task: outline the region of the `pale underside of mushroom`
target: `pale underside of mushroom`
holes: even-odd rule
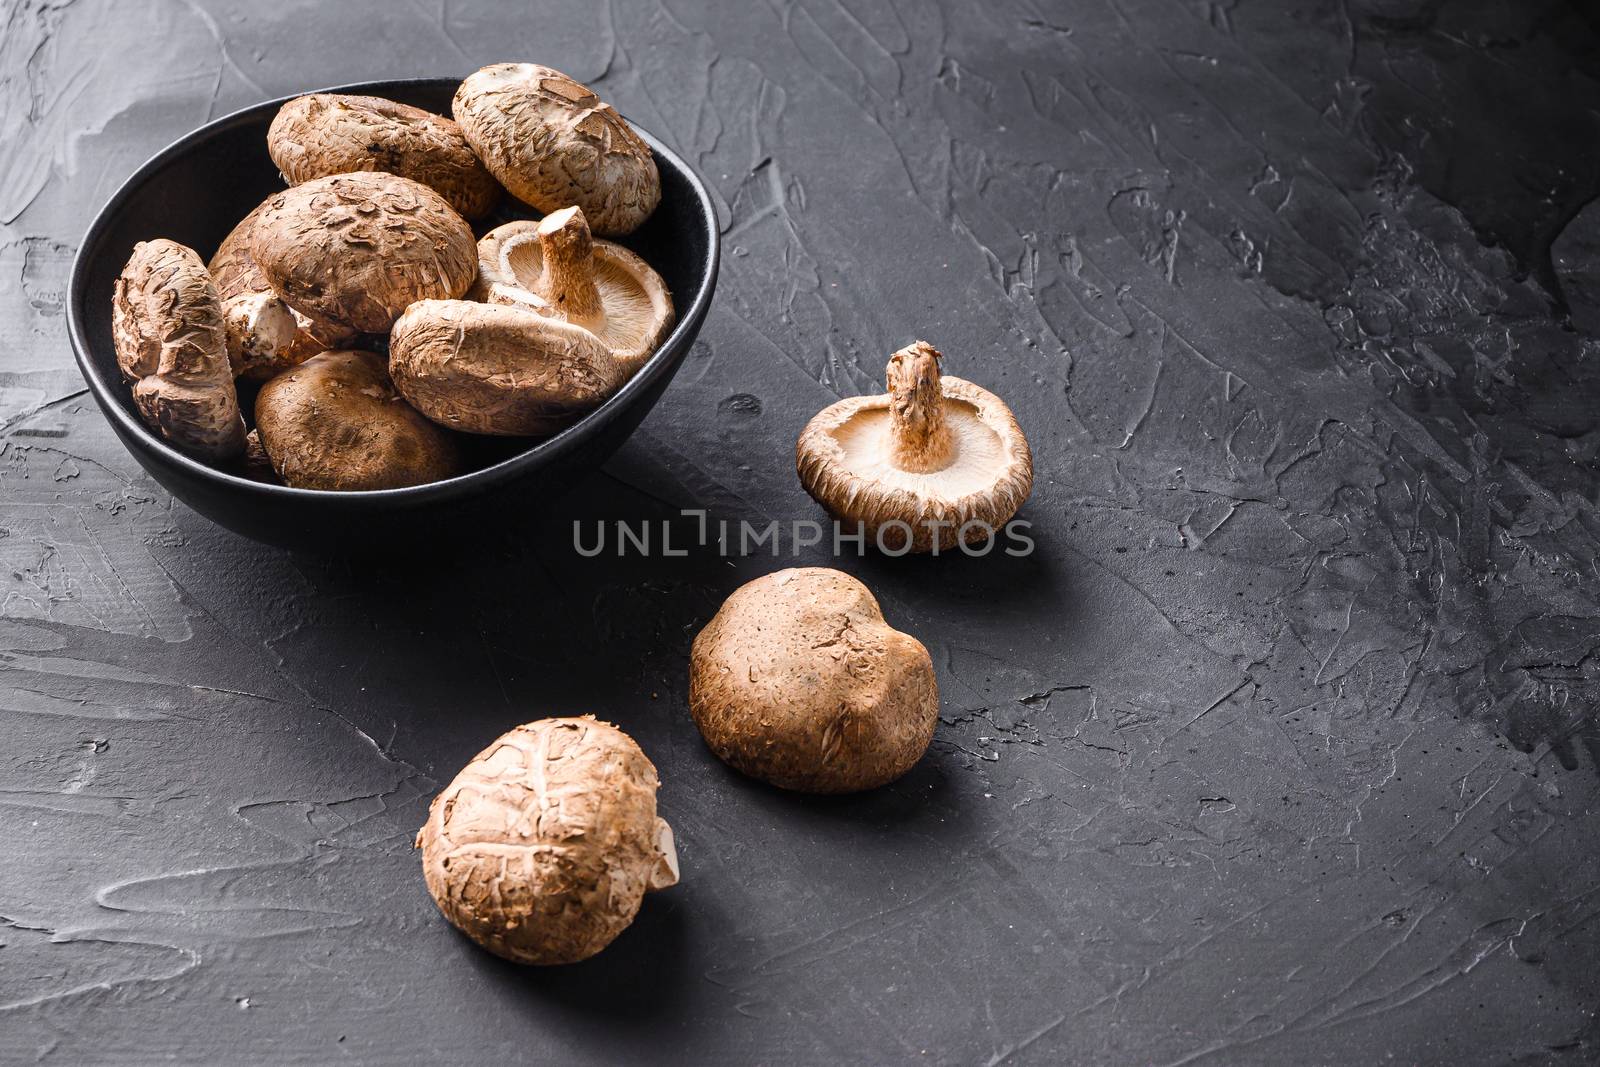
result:
[[[493,230],[479,242],[479,274],[475,294],[487,302],[518,306],[565,321],[593,333],[630,375],[648,360],[674,323],[674,309],[664,281],[640,257],[620,245],[591,237],[581,209],[570,207],[551,214],[539,222],[517,221]]]
[[[966,380],[939,375],[937,350],[920,342],[896,353],[889,367],[891,393],[843,400],[822,411],[808,424],[797,444],[797,467],[806,490],[846,524],[860,523],[889,549],[906,547],[908,527],[910,550],[924,551],[987,540],[1015,514],[1032,490],[1032,459],[1027,442],[1006,404],[992,393]]]

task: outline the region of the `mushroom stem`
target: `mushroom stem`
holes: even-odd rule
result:
[[[953,457],[954,443],[945,419],[939,367],[941,353],[926,342],[918,341],[892,354],[886,369],[886,382],[891,398],[892,459],[896,466],[908,472],[924,473],[943,469]]]
[[[582,210],[575,205],[547,215],[539,224],[536,232],[542,255],[543,267],[536,291],[571,321],[582,324],[604,320],[604,311],[594,277],[594,248],[590,230]]]

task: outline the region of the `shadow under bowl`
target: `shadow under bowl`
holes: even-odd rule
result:
[[[704,184],[685,162],[646,131],[638,130],[656,158],[662,185],[661,205],[638,231],[621,240],[659,272],[674,297],[677,324],[647,364],[599,408],[555,436],[542,439],[470,438],[479,466],[452,479],[409,488],[358,492],[331,492],[262,484],[206,465],[172,447],[144,424],[119,370],[112,339],[113,286],[136,242],[163,237],[184,243],[208,259],[229,231],[268,195],[285,187],[265,147],[268,127],[286,97],[250,107],[200,127],[150,159],[117,191],[91,224],[75,260],[68,295],[68,328],[76,360],[90,390],[121,441],[159,483],[198,513],[248,538],[290,547],[334,552],[374,545],[443,547],[440,540],[476,536],[524,517],[548,515],[547,505],[612,454],[633,432],[662,395],[701,328],[716,284],[720,237],[713,203]],[[382,96],[448,116],[459,79],[413,79],[352,84],[317,91]],[[508,195],[506,217],[529,217]]]

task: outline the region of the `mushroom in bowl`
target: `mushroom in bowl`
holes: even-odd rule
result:
[[[538,222],[512,222],[490,232],[478,242],[479,270],[475,290],[488,302],[518,306],[571,323],[594,335],[629,375],[644,363],[674,323],[671,297],[659,275],[641,258],[615,242],[593,239],[582,210],[575,205],[550,214]]]
[[[241,417],[229,364],[221,305],[207,269],[193,250],[170,240],[160,239],[138,244],[116,283],[111,313],[116,362],[132,387],[132,395],[141,417],[164,438],[189,454],[216,461],[233,459],[244,452],[246,428]]]

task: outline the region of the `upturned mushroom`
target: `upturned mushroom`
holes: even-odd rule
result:
[[[269,381],[259,393],[254,411],[261,445],[283,484],[298,488],[340,491],[389,489],[423,484],[455,476],[463,467],[460,450],[449,434],[414,410],[393,390],[380,355],[356,350],[322,353]]]
[[[444,917],[489,952],[523,964],[550,965],[577,962],[602,951],[634,920],[646,892],[668,888],[680,879],[671,827],[657,815],[658,776],[655,767],[629,736],[610,724],[585,717],[545,719],[514,728],[478,754],[432,802],[427,821],[416,838],[429,891]]]
[[[178,448],[203,459],[224,462],[243,453],[246,432],[228,362],[222,314],[215,287],[203,262],[193,250],[168,239],[138,243],[114,286],[112,326],[114,346],[121,372],[131,384],[135,404],[145,422]]]
[[[864,529],[884,551],[935,551],[986,540],[1012,518],[1032,491],[1032,459],[1028,443],[1006,404],[994,394],[970,382],[939,374],[940,352],[920,340],[892,354],[886,370],[887,394],[844,399],[826,408],[810,421],[797,441],[797,469],[805,490],[839,520]]]
[[[486,66],[464,80],[454,97],[452,112],[471,147],[501,184],[515,196],[545,214],[575,203],[583,209],[596,233],[609,236],[624,235],[638,228],[656,207],[660,198],[660,177],[651,150],[623,118],[591,90],[558,71],[531,63],[508,63]]]
[[[321,352],[346,347],[357,338],[359,331],[315,318],[285,305],[248,252],[248,239],[266,203],[261,204],[240,222],[223,240],[208,265],[221,302],[230,364],[234,377],[262,381]]]
[[[396,386],[413,406],[437,423],[455,430],[487,435],[538,436],[556,432],[599,405],[623,384],[623,367],[593,334],[578,326],[519,307],[459,300],[422,300],[408,307],[390,334],[389,372]]]
[[[712,752],[740,772],[792,791],[831,794],[871,789],[901,777],[924,755],[938,720],[938,690],[931,657],[920,641],[889,626],[868,587],[847,574],[827,568],[798,568],[765,575],[736,590],[692,643],[689,702],[693,718]]]
[[[417,300],[460,297],[476,275],[476,247],[470,227],[437,192],[413,180],[381,172],[356,172],[315,179],[269,198],[248,238],[248,251],[271,286],[291,307],[310,315],[368,333],[385,333],[405,308]]]
[[[561,319],[593,334],[630,375],[647,361],[673,324],[674,314],[671,298],[661,278],[638,256],[614,242],[593,239],[582,210],[574,206],[552,213],[539,222],[518,221],[496,228],[478,242],[479,272],[473,293],[490,302],[514,305]]]
[[[464,219],[477,220],[489,214],[500,200],[501,188],[473,153],[458,125],[452,120],[415,107],[377,97],[334,94],[308,94],[285,103],[268,131],[268,152],[287,182],[296,184],[336,174],[360,171],[381,171],[412,179],[437,191]]]

